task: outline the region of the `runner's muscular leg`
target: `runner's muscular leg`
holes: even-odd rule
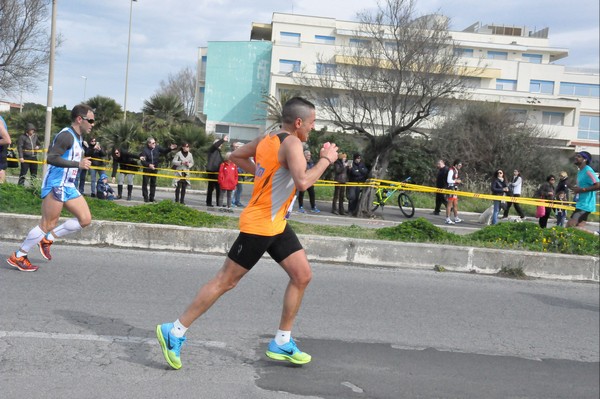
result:
[[[55,228],[58,222],[64,204],[60,201],[56,200],[50,192],[43,200],[41,209],[42,213],[42,219],[41,217],[40,227],[45,234],[51,231]]]
[[[280,263],[281,267],[286,271],[290,279],[284,295],[283,307],[280,322],[279,329],[285,331],[291,331],[295,318],[300,308],[305,290],[309,283],[312,277],[312,271],[304,250],[303,249],[293,253],[282,261]]]
[[[213,279],[201,287],[193,301],[179,318],[179,320],[184,326],[189,328],[193,322],[203,314],[226,292],[234,288],[244,275],[249,271],[227,257],[222,267]]]
[[[82,228],[88,226],[91,222],[92,217],[87,203],[83,196],[79,196],[79,197],[71,199],[64,203],[65,208],[72,214],[76,217],[78,221]]]

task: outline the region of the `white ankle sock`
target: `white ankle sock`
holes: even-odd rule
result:
[[[174,323],[174,325],[171,331],[171,332],[175,337],[180,338],[184,336],[188,328],[187,328],[177,319]]]
[[[291,331],[286,331],[278,330],[275,336],[275,341],[277,345],[283,345],[289,342],[291,337]]]

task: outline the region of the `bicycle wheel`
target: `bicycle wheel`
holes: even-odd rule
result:
[[[379,207],[382,202],[382,197],[381,192],[380,190],[376,190],[375,193],[375,198],[372,204],[371,211],[371,212],[375,212]]]
[[[415,209],[412,200],[408,195],[404,193],[400,193],[398,199],[398,205],[401,211],[404,215],[405,217],[410,218],[414,216]]]

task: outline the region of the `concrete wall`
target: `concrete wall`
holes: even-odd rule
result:
[[[495,274],[503,267],[513,268],[520,267],[528,276],[543,278],[568,280],[599,281],[599,269],[600,263],[598,257],[555,254],[430,244],[408,243],[347,238],[326,237],[298,235],[311,261],[338,263],[345,265],[363,265],[381,267],[394,267],[432,269],[436,266],[441,266],[450,271]],[[93,221],[91,226],[61,242],[89,245],[106,245],[124,248],[185,251],[203,253],[226,254],[239,233],[233,230],[185,227],[165,225],[136,224],[119,222]],[[21,241],[35,224],[39,222],[39,216],[28,216],[0,213],[0,239]]]

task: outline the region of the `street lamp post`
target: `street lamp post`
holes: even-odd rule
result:
[[[86,96],[87,77],[82,75],[81,78],[84,79],[84,83],[83,98],[83,102],[85,102]]]
[[[43,154],[43,174],[45,174],[47,167],[47,150],[50,145],[50,140],[52,120],[53,87],[54,77],[55,45],[56,47],[56,28],[57,0],[52,0],[51,28],[50,51],[49,63],[48,82],[45,126],[44,143],[44,147],[46,150]]]
[[[128,39],[127,54],[126,69],[125,84],[124,107],[124,121],[126,121],[127,115],[127,99],[128,79],[128,75],[130,55],[131,30],[132,24],[132,18],[133,2],[138,0],[130,0],[129,28]]]

